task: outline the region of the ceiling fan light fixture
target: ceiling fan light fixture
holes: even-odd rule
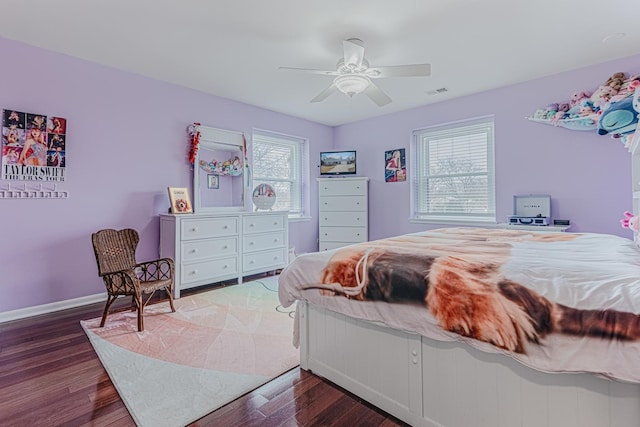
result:
[[[367,76],[360,74],[344,74],[338,76],[334,79],[334,83],[338,90],[343,93],[351,97],[362,92],[371,84],[371,80]]]

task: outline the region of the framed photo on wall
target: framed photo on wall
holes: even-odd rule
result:
[[[168,190],[171,208],[171,213],[176,214],[193,213],[193,208],[190,200],[189,193],[187,188],[169,187],[168,186]]]
[[[208,174],[207,177],[207,187],[210,189],[219,189],[219,175],[215,174]]]

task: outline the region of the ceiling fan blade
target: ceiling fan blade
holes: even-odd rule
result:
[[[429,76],[431,73],[431,64],[413,64],[411,65],[385,66],[379,67],[371,67],[365,72],[369,77],[374,78],[400,77]]]
[[[299,68],[283,67],[279,67],[279,71],[296,72],[309,73],[313,74],[328,75],[338,75],[337,71],[321,70],[313,69]]]
[[[329,96],[334,93],[338,91],[337,87],[332,82],[332,84],[321,92],[309,102],[315,103],[316,102],[320,102],[324,100]]]
[[[343,41],[344,57],[344,63],[347,67],[351,66],[355,69],[361,68],[364,56],[364,50],[363,43],[360,39],[351,38]]]
[[[367,88],[362,92],[366,95],[379,106],[383,106],[388,104],[392,102],[391,98],[387,95],[373,83],[372,83],[367,86]]]

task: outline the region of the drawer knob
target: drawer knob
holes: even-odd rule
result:
[[[223,264],[223,269],[227,269],[228,267],[228,266],[226,263],[224,266]]]
[[[192,232],[197,232],[198,230],[198,228],[196,227],[194,227],[189,230]]]
[[[222,249],[228,249],[228,245],[224,245]]]
[[[276,237],[273,241],[275,242],[273,243],[276,243],[280,240],[277,238]]]
[[[195,254],[196,253],[198,252],[198,249],[192,249],[190,252]]]
[[[361,203],[357,202],[355,203],[358,205]]]
[[[224,229],[228,229],[229,228],[228,225],[224,225],[223,228]]]
[[[199,270],[195,269],[191,271],[190,274],[191,275],[197,275],[198,271]]]
[[[254,264],[254,260],[250,260],[249,264]]]
[[[252,241],[248,243],[250,244],[248,245],[254,245],[254,242]]]
[[[273,225],[277,225],[275,226],[279,225],[278,221],[275,221]]]
[[[250,223],[249,225],[250,227],[254,227],[254,223]]]
[[[278,260],[280,258],[278,256],[274,256],[274,260]]]

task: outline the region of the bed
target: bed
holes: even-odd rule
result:
[[[514,230],[470,228],[444,228],[353,245],[329,251],[300,255],[282,271],[279,280],[279,297],[283,307],[297,305],[294,344],[300,347],[301,367],[334,382],[411,425],[457,427],[567,426],[621,427],[640,426],[640,250],[633,241],[616,236],[591,233],[551,233]]]

